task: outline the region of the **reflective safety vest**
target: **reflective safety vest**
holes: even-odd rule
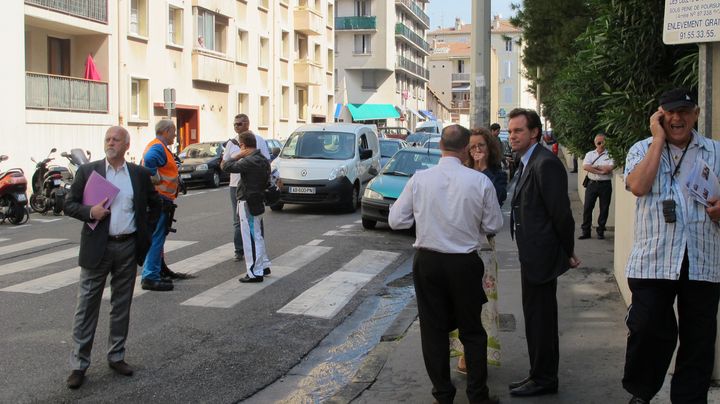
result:
[[[159,178],[160,182],[155,185],[155,190],[163,196],[171,200],[176,198],[178,191],[178,175],[178,168],[173,155],[162,141],[157,138],[150,142],[149,142],[142,155],[145,156],[148,151],[153,145],[158,144],[162,146],[166,157],[166,165],[157,168],[157,175]]]

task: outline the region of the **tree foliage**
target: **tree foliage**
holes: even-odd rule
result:
[[[696,45],[668,46],[662,43],[662,27],[664,2],[656,0],[599,0],[585,4],[592,18],[582,32],[572,38],[571,51],[558,63],[552,63],[547,74],[542,60],[533,58],[539,48],[544,52],[554,52],[549,41],[532,50],[534,41],[525,39],[525,35],[535,35],[531,25],[539,22],[527,13],[538,4],[555,3],[551,0],[524,0],[521,17],[525,43],[529,56],[523,60],[529,71],[541,67],[541,100],[543,104],[543,114],[552,124],[559,141],[579,157],[593,148],[592,139],[599,130],[608,132],[607,145],[610,153],[616,162],[622,163],[630,146],[639,140],[649,136],[648,118],[657,107],[658,96],[667,89],[683,85],[694,89],[697,85],[697,49]],[[529,64],[537,60],[537,65]],[[549,23],[540,17],[544,24]]]

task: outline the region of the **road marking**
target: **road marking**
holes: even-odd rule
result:
[[[189,193],[187,195],[183,195],[186,197],[195,196],[195,195],[199,195],[207,193],[207,191],[201,191],[197,192]]]
[[[400,254],[386,251],[364,250],[360,254],[347,263],[338,271],[330,275],[314,286],[310,288],[279,310],[278,313],[295,314],[327,319],[333,318],[351,299],[360,289],[393,262]]]
[[[0,291],[11,292],[35,294],[42,294],[79,282],[79,277],[80,267],[78,266],[71,269],[59,272],[33,280],[10,286],[0,290]],[[192,244],[196,243],[196,241],[182,241],[168,240],[165,245],[165,252],[167,253]],[[109,289],[107,287],[102,294],[109,293]]]
[[[79,247],[75,247],[68,249],[59,251],[11,263],[0,266],[0,275],[5,275],[24,271],[29,269],[36,268],[78,256],[79,251]]]
[[[341,232],[333,230],[332,230],[323,234],[323,236],[333,236],[341,234]]]
[[[8,241],[10,239],[4,238],[0,238],[0,242]]]
[[[350,225],[344,225],[339,228],[346,229],[351,229],[356,227],[356,225],[354,224]]]
[[[32,240],[2,247],[0,247],[0,255],[3,255],[19,251],[33,248],[47,245],[66,240],[67,239],[45,238],[41,238]],[[4,241],[8,239],[0,239],[0,241]]]
[[[322,243],[325,240],[319,239],[315,239],[305,244],[311,246],[316,246]]]
[[[50,223],[62,220],[62,218],[50,219],[43,219],[33,218],[32,221],[34,221],[42,223]]]
[[[29,227],[33,225],[30,224],[24,224],[20,225],[14,225],[4,228],[7,230],[12,230]]]
[[[362,223],[362,220],[358,220],[353,223],[360,224]]]
[[[230,308],[284,277],[315,260],[331,250],[332,247],[301,245],[272,260],[272,276],[265,277],[263,283],[251,284],[245,284],[238,282],[237,278],[231,279],[185,301],[181,305],[222,308]]]

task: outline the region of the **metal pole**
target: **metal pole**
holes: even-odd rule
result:
[[[713,102],[712,98],[713,92],[713,44],[705,44],[703,43],[699,45],[699,52],[698,91],[698,104],[700,108],[700,113],[698,121],[698,129],[700,133],[709,138],[712,138],[713,110]]]
[[[490,124],[490,98],[491,68],[490,64],[491,54],[491,0],[472,1],[473,30],[471,36],[471,49],[473,50],[471,54],[471,112],[470,121],[471,127],[488,127]]]

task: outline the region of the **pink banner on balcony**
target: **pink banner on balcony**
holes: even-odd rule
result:
[[[99,73],[96,68],[94,61],[91,55],[89,54],[86,61],[84,78],[88,80],[100,81],[101,77]]]

